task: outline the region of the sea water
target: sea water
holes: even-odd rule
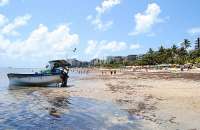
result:
[[[143,129],[140,120],[136,119],[133,115],[129,115],[126,111],[120,110],[118,106],[114,104],[107,102],[97,101],[97,100],[79,97],[64,97],[61,102],[55,101],[50,101],[39,93],[40,90],[47,91],[52,88],[44,87],[46,88],[34,87],[28,87],[17,89],[9,89],[9,82],[6,74],[12,72],[17,72],[32,73],[37,70],[29,69],[17,69],[5,68],[0,70],[0,129],[23,130],[35,129],[40,130],[88,130],[108,130],[106,129],[115,130],[124,130]],[[71,73],[70,75],[74,78],[81,75]],[[52,109],[56,114],[51,113]],[[72,79],[70,84],[74,84]],[[75,83],[73,86],[76,87]],[[55,112],[59,111],[59,113]]]

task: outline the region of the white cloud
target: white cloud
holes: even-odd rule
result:
[[[94,17],[92,15],[88,15],[86,18],[87,21],[88,19],[88,21],[92,19]]]
[[[75,45],[79,43],[79,36],[76,34],[71,33],[70,30],[69,26],[65,24],[63,25],[58,26],[58,27],[51,31],[49,31],[48,27],[44,25],[40,24],[35,30],[33,30],[27,38],[23,40],[13,42],[8,39],[7,39],[2,35],[0,35],[0,58],[3,54],[4,57],[12,58],[15,57],[27,59],[27,60],[33,58],[33,59],[37,58],[41,58],[44,60],[60,58],[65,58],[67,50],[68,50]]]
[[[0,14],[0,27],[4,25],[4,24],[8,22],[8,20],[4,15]]]
[[[8,4],[9,2],[9,0],[0,0],[0,6],[4,6]]]
[[[97,41],[89,40],[88,43],[88,45],[86,49],[85,48],[85,53],[88,54],[92,54],[92,52],[96,49],[97,45]]]
[[[118,51],[125,50],[127,46],[125,42],[122,42],[112,41],[101,45],[101,49],[104,50],[106,50],[114,52]]]
[[[115,6],[121,3],[121,0],[104,0],[101,4],[101,5],[96,7],[96,15],[94,17],[91,15],[87,16],[87,18],[86,19],[91,22],[92,25],[94,26],[95,30],[105,31],[109,29],[113,23],[113,21],[111,20],[104,22],[102,19],[102,15],[106,12],[108,11]]]
[[[91,21],[92,25],[96,26],[95,27],[95,29],[103,31],[105,31],[109,29],[113,23],[113,21],[111,21],[103,22],[100,17],[97,17]]]
[[[135,14],[134,18],[135,20],[136,25],[134,31],[128,34],[131,35],[136,35],[144,33],[146,33],[150,32],[152,28],[156,23],[163,22],[164,20],[160,18],[159,17],[160,12],[161,14],[161,10],[159,5],[155,3],[150,3],[152,4],[149,4],[147,8],[143,13],[139,13]]]
[[[190,35],[200,34],[200,27],[196,27],[189,29],[188,32]]]
[[[113,7],[114,6],[120,4],[121,1],[119,0],[104,0],[101,4],[101,5],[96,7],[96,11],[100,14],[102,14]]]
[[[14,35],[19,35],[19,33],[15,30],[27,24],[27,22],[31,19],[31,15],[27,14],[28,15],[20,16],[16,17],[13,21],[4,26],[1,30],[2,35],[3,34],[10,35],[16,36]]]
[[[104,53],[115,52],[121,51],[127,49],[127,44],[125,42],[111,41],[109,42],[104,40],[100,41],[93,40],[89,40],[88,43],[88,45],[86,49],[85,48],[85,53],[87,54],[94,55],[94,57],[98,57]]]
[[[140,48],[140,44],[136,43],[138,44],[132,44],[130,45],[130,49],[133,49],[131,50],[136,49]]]
[[[79,44],[79,35],[75,33],[71,33],[69,26],[69,24],[63,24],[56,27],[55,29],[51,30],[46,26],[42,24],[41,24],[30,32],[28,36],[24,38],[20,37],[20,32],[17,31],[18,28],[19,30],[22,26],[26,25],[31,18],[31,15],[28,14],[23,16],[19,16],[14,19],[15,20],[10,21],[4,15],[0,14],[0,59],[3,60],[2,62],[6,61],[4,65],[7,65],[7,63],[15,63],[19,65],[20,61],[24,61],[21,63],[31,63],[35,62],[35,66],[45,62],[49,60],[56,59],[66,58],[66,53],[70,54],[70,53],[72,49],[75,45]],[[18,35],[18,37],[11,37],[9,36],[14,36],[12,35]]]

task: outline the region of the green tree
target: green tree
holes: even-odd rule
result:
[[[160,54],[163,54],[165,50],[165,48],[161,45],[158,51]]]
[[[177,62],[176,61],[177,57],[178,57],[177,52],[178,47],[174,44],[173,44],[171,48],[171,62],[169,63],[173,64]]]
[[[178,55],[177,60],[178,65],[179,64],[183,64],[187,62],[188,55],[187,50],[183,47],[182,47],[178,49],[177,52]]]
[[[190,60],[193,64],[194,63],[197,61],[198,61],[200,60],[196,60],[200,58],[200,50],[198,49],[199,50],[194,50],[189,53]]]
[[[173,53],[176,54],[177,52],[177,48],[178,48],[174,43],[173,46],[171,48]]]
[[[181,46],[185,49],[189,49],[187,48],[191,47],[191,43],[188,39],[184,39],[184,40],[181,44]]]
[[[166,50],[162,45],[161,45],[158,50],[158,53],[157,51],[155,58],[156,56],[156,62],[159,64],[167,63],[166,62],[167,57]]]
[[[152,48],[149,48],[149,49],[148,53],[151,54],[155,53],[154,52]]]

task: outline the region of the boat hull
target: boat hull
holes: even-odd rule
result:
[[[45,86],[56,83],[61,83],[62,81],[61,76],[60,78],[60,74],[56,74],[52,75],[51,74],[47,75],[31,74],[8,74],[9,82],[10,85],[14,85],[19,86],[17,85],[24,86]]]

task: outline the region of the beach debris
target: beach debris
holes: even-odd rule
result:
[[[143,102],[139,102],[138,104],[138,108],[139,110],[143,110],[147,107],[145,107],[145,103]]]
[[[60,112],[59,114],[55,108],[50,108],[49,111],[49,115],[53,116],[57,118],[60,118]]]
[[[71,103],[67,100],[70,100],[66,97],[54,97],[54,99],[49,101],[53,106],[62,108],[66,108],[69,106],[67,105]]]
[[[171,117],[169,120],[170,123],[177,124],[177,122],[173,121],[177,118],[175,117]]]

